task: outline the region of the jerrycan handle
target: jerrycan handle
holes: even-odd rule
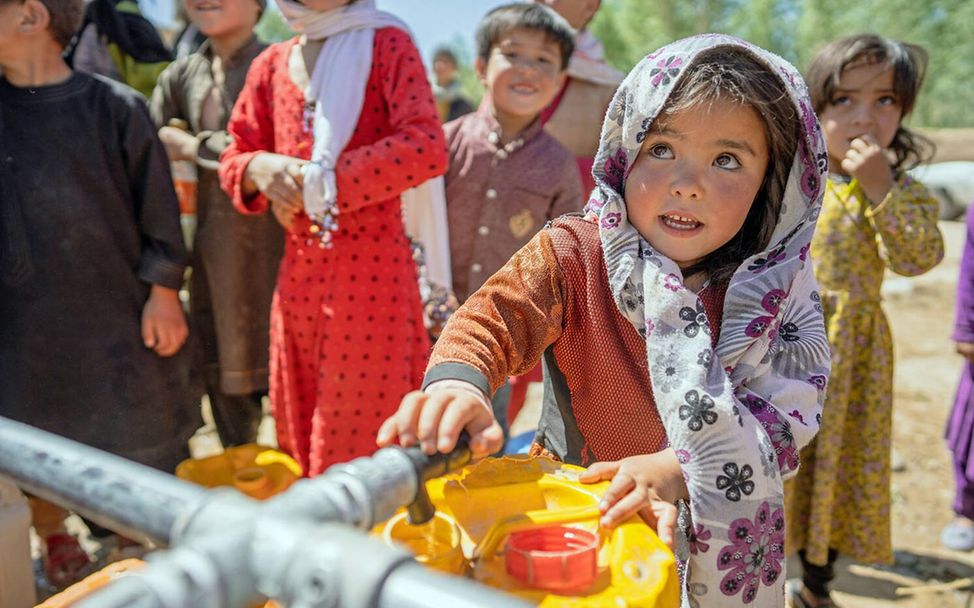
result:
[[[469,445],[469,434],[465,431],[460,434],[455,449],[446,454],[438,452],[432,455],[427,455],[417,446],[404,449],[405,454],[409,457],[416,472],[418,483],[416,496],[411,504],[407,505],[407,517],[410,524],[417,525],[427,523],[434,517],[435,509],[426,490],[425,482],[463,467],[471,461],[472,455]]]

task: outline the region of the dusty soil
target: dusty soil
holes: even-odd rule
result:
[[[974,129],[967,128],[943,129],[933,129],[919,128],[918,132],[932,140],[936,147],[935,154],[931,162],[940,162],[964,160],[970,161],[974,160]]]

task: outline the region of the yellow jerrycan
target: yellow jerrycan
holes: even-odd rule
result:
[[[262,500],[284,491],[301,477],[301,466],[288,455],[275,449],[255,444],[247,444],[229,448],[222,453],[205,458],[185,460],[177,466],[175,473],[176,477],[207,487],[232,486],[251,497]]]
[[[521,597],[543,607],[676,608],[679,604],[679,586],[673,554],[641,519],[634,517],[611,531],[600,529],[598,505],[610,482],[583,484],[577,480],[583,469],[544,457],[511,456],[486,459],[427,483],[427,490],[437,512],[431,523],[410,526],[403,511],[373,530],[388,542],[400,544],[415,553],[417,560],[441,571],[469,577]]]

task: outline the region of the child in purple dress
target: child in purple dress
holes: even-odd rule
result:
[[[942,530],[941,541],[947,547],[955,550],[968,551],[974,549],[974,201],[967,212],[967,234],[960,269],[957,291],[955,324],[952,337],[955,342],[957,352],[966,359],[958,387],[952,412],[948,422],[946,436],[952,455],[955,484],[955,496],[953,507],[956,518]]]

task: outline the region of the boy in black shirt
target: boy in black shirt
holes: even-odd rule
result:
[[[187,394],[188,363],[181,351],[188,327],[177,295],[187,259],[166,155],[142,99],[134,90],[102,78],[73,72],[60,56],[82,17],[83,0],[0,0],[0,323],[0,414],[169,472],[187,455],[186,441],[199,425],[199,406]],[[57,587],[70,583],[89,561],[74,539],[63,534],[63,513],[52,515],[49,505],[39,534],[48,541],[47,573]]]

